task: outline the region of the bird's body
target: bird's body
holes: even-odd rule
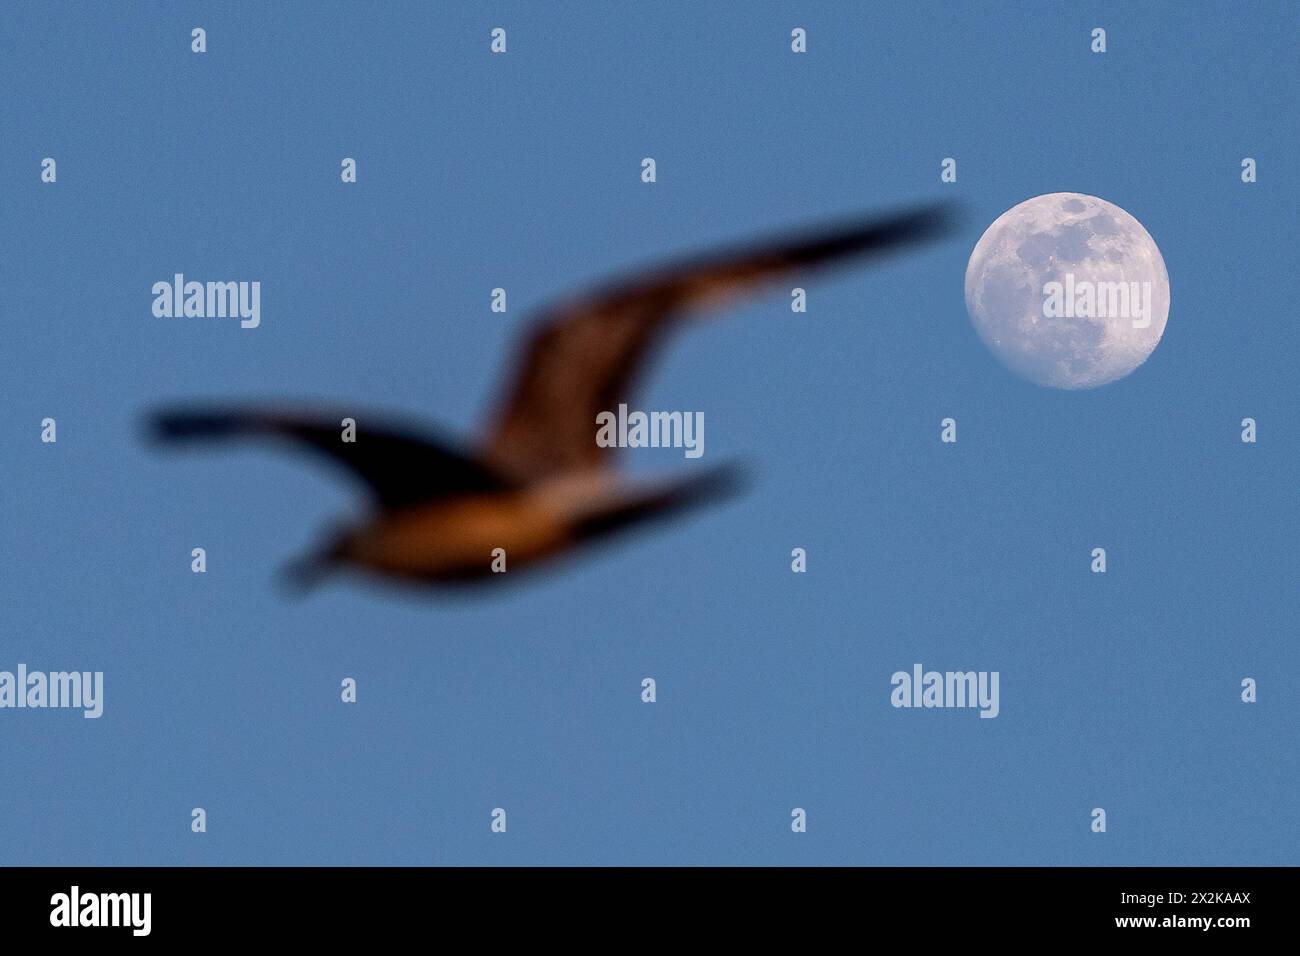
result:
[[[607,475],[577,475],[515,490],[462,496],[383,513],[342,537],[340,558],[374,571],[419,581],[472,580],[491,575],[490,558],[498,548],[506,557],[507,567],[522,568],[564,549],[578,537],[585,519],[616,506],[621,496],[618,482]]]
[[[530,339],[514,383],[495,420],[473,450],[351,410],[325,411],[266,408],[183,409],[161,412],[154,420],[155,436],[167,441],[207,441],[253,437],[292,441],[327,455],[368,485],[377,507],[364,521],[337,534],[323,549],[293,567],[295,579],[304,584],[346,565],[386,577],[429,585],[506,578],[498,572],[530,567],[611,532],[670,515],[733,492],[738,485],[735,467],[692,464],[690,475],[661,483],[630,482],[613,467],[613,451],[596,442],[598,416],[623,403],[647,354],[680,319],[791,272],[805,270],[853,255],[868,255],[935,235],[945,227],[945,218],[933,207],[880,220],[683,263],[598,291],[547,313]],[[350,438],[345,423],[355,423]]]
[[[485,495],[478,495],[413,507],[380,515],[377,519],[358,528],[344,539],[338,557],[372,571],[420,581],[469,580],[488,576],[490,557],[499,548],[513,566],[525,566],[562,548],[569,535],[564,517],[548,507],[545,497],[532,489]]]

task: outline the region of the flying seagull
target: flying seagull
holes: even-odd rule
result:
[[[336,533],[319,551],[290,566],[290,580],[305,587],[334,569],[348,567],[423,584],[448,584],[493,578],[494,562],[505,560],[509,570],[530,566],[618,530],[679,512],[736,491],[740,478],[734,465],[723,465],[670,481],[632,481],[614,469],[614,450],[596,443],[597,416],[627,402],[629,389],[650,352],[680,320],[786,278],[857,257],[877,255],[938,236],[949,229],[953,217],[947,205],[926,205],[872,220],[860,220],[667,265],[637,277],[618,280],[544,312],[526,342],[511,385],[488,430],[471,448],[420,428],[348,412],[261,407],[169,408],[156,412],[151,421],[153,437],[170,443],[259,437],[295,443],[330,457],[369,487],[375,508],[365,521]],[[344,417],[355,421],[355,433],[345,442]]]

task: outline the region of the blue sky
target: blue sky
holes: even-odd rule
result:
[[[4,314],[0,668],[104,670],[105,714],[0,710],[0,862],[38,864],[1297,864],[1296,404],[1295,8],[1288,4],[854,4],[521,4],[186,4],[6,6],[0,38],[0,233]],[[795,316],[780,290],[680,334],[635,399],[641,408],[703,410],[708,426],[704,459],[648,449],[629,458],[635,472],[681,471],[743,456],[759,467],[750,495],[485,599],[443,601],[338,583],[299,603],[283,598],[273,572],[358,504],[345,482],[294,457],[254,449],[162,456],[138,440],[142,412],[173,399],[302,398],[415,413],[460,429],[475,426],[531,310],[588,282],[686,251],[846,214],[947,196],[965,201],[969,222],[959,235],[888,263],[809,282],[809,312]],[[1096,194],[1132,212],[1161,246],[1173,300],[1163,344],[1131,377],[1093,392],[1055,393],[1016,379],[987,353],[964,314],[962,272],[982,228],[1018,201],[1054,190]],[[150,287],[174,274],[262,282],[262,327],[152,317]],[[889,677],[914,664],[1001,672],[1001,715],[892,709]],[[488,55],[493,26],[508,29],[509,53]],[[1087,572],[1092,547],[1108,549],[1108,574]],[[508,288],[508,315],[488,311],[492,287]],[[960,423],[956,447],[937,440],[944,416]],[[359,703],[339,703],[342,677],[359,680]],[[790,548],[808,549],[809,573],[790,573]],[[1238,441],[1243,416],[1260,422],[1257,445]],[[1240,183],[1241,157],[1258,159],[1259,183]],[[1258,704],[1238,700],[1243,676],[1259,680]],[[339,182],[341,157],[358,159],[358,183]],[[792,27],[808,29],[808,54],[789,52]],[[1092,27],[1108,29],[1108,53],[1088,51]],[[790,833],[790,808],[808,810],[808,833]],[[207,809],[208,833],[190,833],[190,808]],[[58,444],[38,440],[43,417],[58,419]],[[958,158],[958,183],[938,182],[945,156]],[[58,183],[38,181],[44,156],[58,159]],[[507,835],[488,832],[496,806],[509,811]],[[639,182],[643,156],[657,159],[658,183]],[[190,53],[192,27],[207,29],[208,53]],[[189,572],[195,546],[207,548],[208,573]],[[644,676],[658,680],[658,703],[640,702]],[[1095,806],[1107,809],[1108,833],[1089,832]]]

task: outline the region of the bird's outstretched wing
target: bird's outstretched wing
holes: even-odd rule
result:
[[[856,221],[665,266],[641,278],[613,283],[577,300],[547,311],[526,345],[510,392],[489,431],[482,452],[485,460],[522,479],[533,480],[569,471],[599,468],[608,462],[609,450],[596,445],[596,415],[628,400],[633,378],[648,352],[677,320],[695,309],[718,305],[787,275],[844,260],[897,249],[946,232],[954,217],[949,204],[932,204],[871,221]]]
[[[332,415],[320,412],[302,413],[259,408],[208,408],[170,408],[155,413],[150,420],[152,436],[163,442],[180,442],[224,440],[244,437],[286,439],[325,454],[347,468],[368,485],[381,508],[395,509],[449,495],[502,490],[513,485],[496,471],[442,440],[384,420],[355,412]],[[352,418],[355,423],[355,441],[344,441],[343,418]]]
[[[643,487],[633,486],[625,488],[617,499],[583,516],[575,522],[572,532],[576,540],[603,537],[628,527],[642,525],[648,521],[672,518],[685,511],[733,496],[743,490],[748,480],[745,467],[731,462],[667,482],[650,484]]]

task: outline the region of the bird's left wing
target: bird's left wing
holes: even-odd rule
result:
[[[827,225],[808,233],[779,236],[756,244],[683,261],[612,284],[547,312],[527,341],[511,385],[481,448],[484,459],[523,479],[539,480],[561,473],[604,468],[611,452],[596,445],[596,415],[628,400],[629,387],[648,353],[680,318],[695,311],[724,304],[791,274],[898,250],[948,233],[955,219],[952,206],[932,203],[890,215]]]
[[[322,453],[346,467],[367,484],[382,508],[394,509],[450,495],[501,490],[511,486],[498,472],[443,440],[411,428],[354,412],[331,415],[319,412],[305,413],[262,408],[208,408],[172,408],[159,411],[150,418],[153,437],[168,443],[256,438],[285,439]],[[355,421],[354,441],[345,441],[344,418]]]

